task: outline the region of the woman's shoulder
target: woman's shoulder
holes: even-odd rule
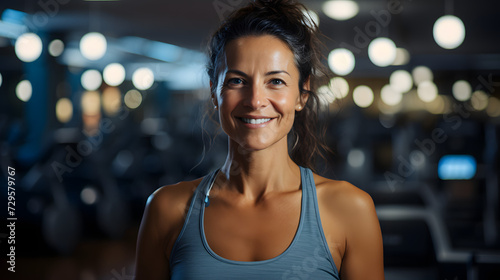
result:
[[[203,177],[188,181],[181,181],[174,184],[166,185],[163,186],[154,191],[148,198],[146,204],[148,211],[154,213],[160,217],[162,221],[175,221],[183,218],[188,209],[190,201],[197,187],[203,178]]]
[[[365,213],[368,211],[374,211],[374,205],[371,196],[363,190],[346,181],[330,179],[317,174],[313,174],[316,187],[318,200],[323,202],[327,205],[334,211],[342,210],[343,213],[357,213],[355,214]]]

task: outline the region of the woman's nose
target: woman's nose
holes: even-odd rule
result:
[[[265,90],[260,87],[256,86],[252,86],[248,91],[245,96],[244,105],[252,108],[253,109],[258,109],[258,108],[267,106],[269,101],[268,102],[267,96]]]

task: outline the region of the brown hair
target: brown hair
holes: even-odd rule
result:
[[[287,0],[254,0],[247,5],[235,11],[226,19],[212,36],[209,42],[207,72],[212,83],[211,90],[214,94],[218,86],[218,77],[225,52],[225,46],[230,41],[242,37],[252,35],[271,35],[280,39],[288,45],[295,57],[295,63],[300,73],[299,82],[300,94],[309,94],[308,100],[303,110],[296,112],[293,126],[289,134],[289,150],[290,156],[295,163],[316,171],[315,160],[318,155],[326,161],[323,151],[332,152],[324,142],[326,127],[319,128],[318,117],[320,109],[320,104],[316,90],[319,82],[319,73],[328,78],[328,73],[321,61],[321,50],[322,45],[318,37],[320,36],[316,24],[304,12],[308,10],[302,4]],[[207,115],[213,120],[214,111],[212,106],[208,106]],[[304,85],[309,78],[310,84],[310,90],[305,90]]]

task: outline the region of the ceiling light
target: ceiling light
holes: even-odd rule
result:
[[[399,104],[401,102],[402,98],[402,93],[399,91],[395,90],[392,86],[388,84],[381,88],[381,98],[384,103],[390,106],[394,106]]]
[[[396,56],[392,64],[392,65],[396,66],[403,65],[407,65],[410,60],[410,55],[408,51],[406,49],[402,48],[396,48]]]
[[[154,73],[149,68],[143,67],[136,70],[135,70],[132,76],[132,82],[135,87],[140,90],[145,90],[150,89],[154,82]]]
[[[339,48],[331,51],[328,57],[328,64],[330,68],[334,73],[338,75],[343,76],[347,75],[353,71],[355,64],[355,59],[353,54],[350,50],[343,48]]]
[[[309,10],[302,10],[303,13],[308,20],[307,19],[306,23],[310,28],[314,28],[314,26],[318,27],[319,25],[319,18],[317,14],[313,11]]]
[[[350,19],[351,18],[358,14],[359,10],[359,6],[356,2],[347,0],[333,0],[325,2],[322,6],[322,11],[329,17],[333,19],[341,21]]]
[[[466,101],[470,99],[472,94],[472,88],[469,82],[468,82],[464,80],[459,80],[454,83],[452,89],[452,93],[455,98],[459,101]]]
[[[71,101],[67,98],[60,98],[56,103],[56,116],[59,122],[64,123],[66,123],[70,121],[72,117],[73,113],[73,106]]]
[[[106,83],[107,84],[111,86],[117,86],[121,84],[125,79],[125,69],[121,64],[117,63],[111,63],[104,68],[103,73],[103,78]]]
[[[32,86],[30,81],[26,80],[21,80],[16,87],[16,95],[20,100],[25,102],[29,101],[32,95]]]
[[[21,61],[26,62],[30,62],[34,61],[39,58],[42,52],[43,45],[41,40],[39,36],[34,33],[25,33],[18,37],[15,43],[15,52],[17,56]]]
[[[80,43],[80,51],[84,57],[90,60],[97,60],[103,57],[106,52],[107,48],[107,42],[105,37],[101,33],[95,32],[91,32],[86,34],[81,38]]]
[[[61,40],[57,39],[56,39],[52,41],[51,42],[48,47],[49,54],[53,56],[53,57],[57,57],[61,55],[64,50],[64,44]]]
[[[392,64],[396,57],[396,47],[394,43],[390,38],[381,37],[373,40],[369,45],[368,50],[368,54],[371,61],[376,65],[380,67],[384,67]]]
[[[433,35],[435,40],[437,44],[443,48],[448,49],[454,49],[461,45],[464,40],[465,36],[465,28],[463,23],[461,19],[455,16],[450,15],[446,15],[439,18],[435,23],[433,29]]]
[[[424,66],[418,66],[413,69],[412,74],[414,82],[417,86],[422,82],[427,81],[432,81],[433,79],[433,74],[431,70],[428,67]]]
[[[424,81],[419,84],[417,88],[417,94],[420,99],[425,102],[432,102],[438,95],[438,90],[436,85],[431,81]]]
[[[364,108],[368,107],[373,103],[374,97],[373,91],[368,86],[362,85],[357,87],[353,90],[353,100],[356,105],[362,108]]]
[[[101,86],[102,82],[102,77],[99,71],[95,70],[87,70],[82,74],[81,79],[81,83],[83,88],[88,91],[92,91],[96,90]]]
[[[413,86],[413,82],[411,74],[407,71],[403,70],[396,70],[391,74],[390,79],[390,85],[396,90],[402,93],[406,93],[406,92],[410,91]]]
[[[344,98],[348,95],[349,89],[349,85],[347,81],[344,78],[340,77],[335,77],[330,80],[330,87],[336,98]]]
[[[142,96],[140,92],[134,89],[133,90],[129,90],[125,95],[124,97],[124,101],[125,105],[131,109],[134,109],[140,106],[142,102]]]
[[[486,109],[488,105],[488,96],[485,92],[481,90],[476,90],[472,95],[471,100],[471,104],[474,109],[478,111],[480,111]]]

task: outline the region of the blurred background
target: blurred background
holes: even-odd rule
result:
[[[240,0],[201,0],[167,1],[2,0],[0,4],[0,137],[2,197],[4,207],[0,238],[2,279],[132,279],[136,236],[147,197],[159,186],[200,177],[222,164],[226,154],[226,137],[222,134],[210,145],[212,137],[219,132],[212,122],[201,123],[210,90],[204,70],[206,41],[225,16],[248,1]],[[328,144],[336,153],[318,168],[327,177],[351,182],[371,194],[376,206],[383,234],[387,279],[500,279],[499,199],[500,49],[500,2],[491,0],[414,0],[330,1],[304,0],[308,14],[326,36],[324,62],[334,77],[318,90],[325,113]],[[7,262],[12,260],[10,242],[15,239],[15,264]],[[13,265],[16,273],[6,270]],[[14,220],[15,228],[7,227]]]

